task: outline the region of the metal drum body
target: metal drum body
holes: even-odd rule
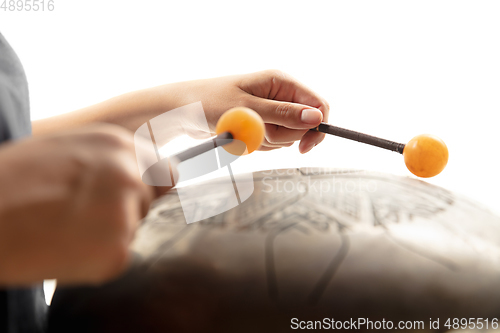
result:
[[[193,224],[186,224],[177,194],[174,190],[156,202],[138,233],[132,249],[138,254],[129,272],[117,280],[99,287],[58,288],[53,299],[49,319],[49,332],[288,332],[301,323],[303,328],[311,321],[321,321],[325,330],[330,322],[364,318],[370,321],[391,321],[396,332],[399,321],[423,321],[420,331],[431,331],[429,320],[440,320],[439,331],[449,330],[444,325],[448,318],[499,318],[500,311],[500,219],[475,203],[446,190],[415,179],[368,172],[306,168],[267,171],[254,174],[254,192],[250,198],[229,211]],[[225,199],[214,181],[192,187],[193,196],[203,197],[199,209],[212,209]],[[359,331],[372,331],[373,326],[354,327]]]

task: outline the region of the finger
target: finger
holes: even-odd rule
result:
[[[318,126],[323,119],[323,113],[318,109],[305,105],[289,102],[283,102],[252,96],[249,100],[249,107],[255,110],[263,118],[264,122],[282,126],[293,129],[309,129]]]
[[[329,105],[327,101],[308,87],[291,76],[282,72],[278,71],[278,75],[274,75],[274,82],[281,87],[280,88],[272,99],[280,101],[288,101],[305,105],[321,110],[323,113],[323,121],[328,121],[329,111]],[[292,99],[289,99],[289,97],[291,93]],[[273,75],[273,70],[271,70],[271,75]]]
[[[154,186],[155,196],[157,198],[163,195],[174,187],[177,183],[179,178],[179,174],[177,168],[177,167],[180,162],[176,157],[170,157],[168,161],[168,166],[169,164],[171,182],[172,186]]]
[[[147,216],[153,198],[155,194],[154,193],[154,189],[152,189],[148,186],[144,184],[144,195],[141,196],[142,199],[141,203],[141,207],[140,216],[141,219]]]
[[[265,124],[266,133],[265,134],[265,138],[269,143],[273,144],[277,144],[285,142],[293,142],[302,139],[303,135],[308,131],[307,129],[303,130],[295,130],[291,129],[281,126],[273,124]]]
[[[140,219],[146,216],[149,210],[149,207],[154,198],[154,191],[141,180],[139,171],[135,156],[134,156],[130,149],[125,149],[122,151],[117,150],[112,153],[114,156],[113,163],[115,163],[116,170],[123,172],[125,180],[128,180],[123,184],[130,189],[137,195],[137,200],[139,203],[138,215]]]
[[[277,149],[279,149],[282,147],[271,147],[262,145],[258,150],[261,151],[269,151]]]
[[[145,192],[140,191],[130,190],[123,194],[124,196],[124,202],[123,206],[126,211],[125,217],[126,223],[125,222],[126,228],[123,235],[124,239],[127,244],[131,242],[134,238],[135,234],[137,230],[141,224],[142,218],[146,216],[149,206],[150,202],[145,199]],[[152,192],[148,188],[146,192]]]
[[[303,137],[299,145],[299,152],[303,154],[308,152],[317,145],[325,138],[325,134],[323,133],[318,132],[314,131],[308,131]]]
[[[250,94],[256,96],[269,99],[306,105],[310,107],[320,109],[323,113],[323,121],[328,121],[329,111],[330,107],[327,101],[308,87],[291,76],[278,70],[268,70],[250,74],[246,78],[242,83],[240,88]]]
[[[275,143],[271,143],[266,140],[264,140],[262,144],[262,146],[272,147],[281,148],[288,147],[292,146],[295,142],[294,141],[290,142]]]

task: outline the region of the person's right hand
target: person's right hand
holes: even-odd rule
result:
[[[141,219],[147,212],[150,202],[155,196],[154,190],[141,181],[136,161],[132,134],[118,126],[110,125],[99,125],[66,133],[28,139],[0,146],[0,285],[23,285],[46,279],[57,278],[59,283],[102,283],[116,276],[126,268],[129,257],[128,246]]]

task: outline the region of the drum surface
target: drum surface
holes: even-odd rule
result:
[[[58,288],[52,302],[49,321],[49,332],[293,332],[296,323],[328,319],[337,321],[363,318],[373,321],[392,321],[396,332],[399,321],[423,321],[420,331],[448,331],[444,324],[448,318],[499,318],[500,311],[500,219],[474,202],[446,190],[416,179],[376,173],[327,169],[306,168],[254,172],[254,192],[246,201],[226,212],[196,223],[186,224],[178,196],[174,190],[158,200],[151,209],[133,244],[137,257],[129,271],[116,281],[97,287]],[[216,210],[228,195],[217,187],[218,180],[186,188],[197,200],[200,211]],[[440,321],[439,329],[431,330],[430,319]],[[371,331],[370,327],[355,327],[359,331]]]

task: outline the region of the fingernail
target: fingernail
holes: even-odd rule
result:
[[[313,148],[315,147],[315,144],[311,143],[312,144],[307,145],[302,152],[302,154],[304,154],[308,152]]]
[[[320,123],[322,120],[322,113],[320,110],[316,109],[303,109],[301,113],[301,121],[308,124],[315,124],[313,125]]]

